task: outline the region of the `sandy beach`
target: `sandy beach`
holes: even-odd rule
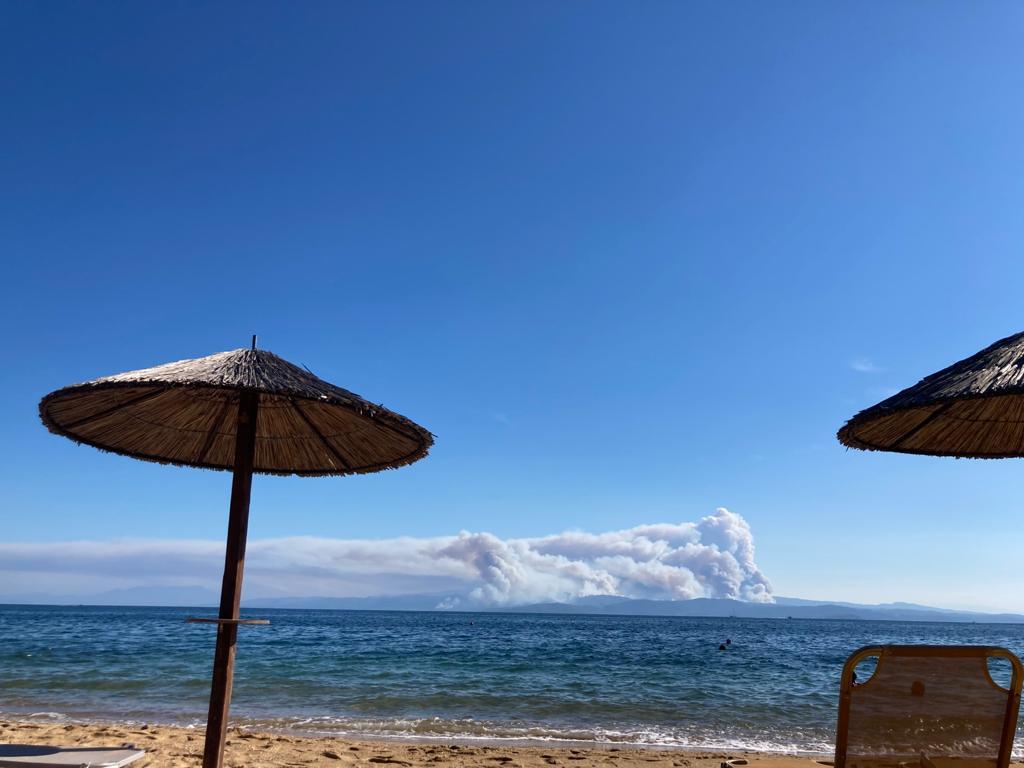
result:
[[[747,760],[753,768],[815,768],[818,764],[811,757],[743,752],[652,749],[606,746],[507,746],[496,743],[430,743],[399,741],[358,741],[328,737],[318,738],[231,728],[228,737],[224,766],[254,768],[318,766],[394,766],[404,768],[454,766],[461,768],[545,768],[549,766],[623,768],[718,768],[725,760]],[[48,724],[0,721],[0,742],[60,746],[119,747],[127,743],[146,750],[148,756],[136,764],[142,768],[191,768],[201,765],[203,734],[200,730],[168,726],[92,724]]]

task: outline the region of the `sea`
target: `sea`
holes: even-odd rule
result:
[[[1024,625],[1000,624],[479,613],[289,610],[249,611],[249,617],[270,618],[270,626],[240,626],[232,717],[238,725],[320,735],[450,741],[574,742],[710,749],[829,753],[833,748],[840,672],[845,658],[858,647],[881,643],[978,644],[1004,646],[1024,657]],[[0,606],[0,718],[52,722],[141,722],[203,727],[215,638],[214,625],[185,623],[189,615],[209,615],[209,609],[90,607]]]

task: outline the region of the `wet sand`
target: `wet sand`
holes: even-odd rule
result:
[[[325,766],[356,766],[367,768],[437,768],[444,765],[459,768],[547,768],[552,765],[573,768],[718,768],[725,760],[747,760],[751,768],[822,768],[813,758],[737,751],[709,751],[603,746],[506,746],[499,743],[429,743],[405,741],[366,741],[231,729],[228,734],[224,765],[231,768],[253,768]],[[203,730],[163,726],[92,724],[49,724],[0,721],[0,743],[92,747],[119,747],[127,743],[147,751],[147,757],[133,764],[141,768],[197,768],[202,764]]]

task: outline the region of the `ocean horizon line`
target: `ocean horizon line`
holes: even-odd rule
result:
[[[400,613],[452,615],[502,615],[672,619],[739,619],[759,621],[839,621],[940,624],[945,623],[961,624],[1024,625],[1024,615],[1012,613],[993,613],[956,610],[904,604],[858,605],[824,602],[806,606],[781,605],[776,607],[804,609],[772,615],[757,615],[746,612],[726,613],[719,611],[675,613],[671,612],[624,612],[585,607],[572,603],[538,603],[522,605],[485,607],[364,606],[313,604],[320,600],[345,600],[349,598],[294,598],[310,604],[265,604],[258,597],[250,601],[243,601],[241,608],[244,612],[266,611],[313,612]],[[206,614],[217,609],[216,603],[147,603],[55,601],[14,601],[0,600],[0,607],[165,610],[194,611],[198,614]],[[697,603],[703,605],[710,598],[695,598],[681,601],[651,601],[670,605]],[[736,600],[731,602],[746,606],[765,605]],[[829,613],[818,613],[813,609],[821,609]]]

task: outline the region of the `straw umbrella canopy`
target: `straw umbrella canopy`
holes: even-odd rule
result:
[[[973,355],[925,378],[915,385],[857,414],[838,431],[837,438],[846,446],[859,449],[969,458],[1007,458],[1024,456],[1024,333],[1018,333],[1001,340]]]
[[[261,620],[241,620],[239,614],[252,473],[309,476],[342,475],[374,472],[410,464],[426,456],[434,438],[427,430],[404,417],[323,380],[268,351],[256,349],[255,336],[251,347],[110,376],[60,389],[45,396],[39,404],[40,419],[51,432],[100,449],[148,461],[233,472],[224,574],[218,618],[200,620],[218,624],[203,768],[221,768],[233,674],[237,628],[240,623],[268,623]]]

